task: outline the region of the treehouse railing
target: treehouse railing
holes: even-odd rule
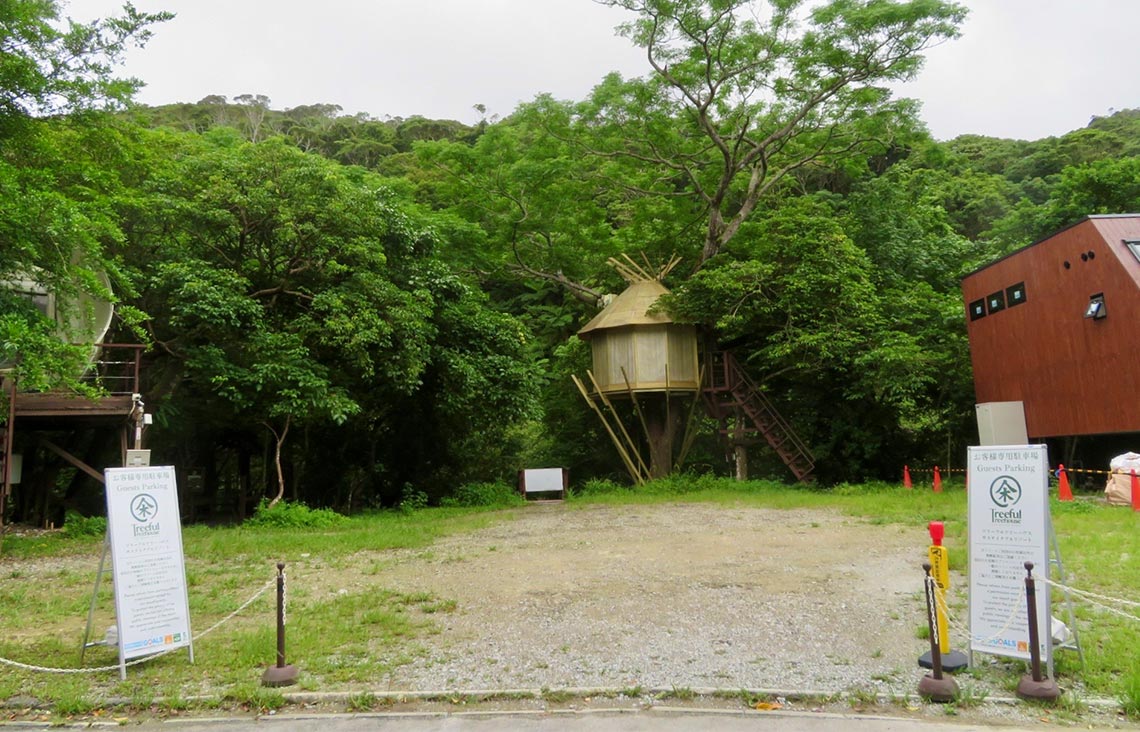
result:
[[[117,344],[105,343],[95,345],[100,349],[98,359],[91,364],[95,367],[86,373],[82,380],[103,390],[112,396],[128,396],[140,392],[141,356],[145,347],[138,344]]]

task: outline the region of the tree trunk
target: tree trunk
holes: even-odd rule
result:
[[[735,480],[739,482],[747,481],[749,478],[748,453],[748,449],[747,445],[737,443],[734,447]]]
[[[668,395],[654,396],[643,397],[642,408],[645,416],[650,459],[649,472],[651,479],[666,477],[672,472],[674,447],[675,440],[680,430],[682,419],[681,410],[671,410]]]
[[[284,426],[279,434],[269,423],[265,423],[268,429],[273,433],[275,440],[275,463],[278,485],[278,492],[268,505],[269,509],[273,507],[281,501],[284,495],[286,484],[282,466],[282,447],[288,434],[292,416],[286,417]]]
[[[733,446],[733,451],[735,470],[734,469],[735,480],[739,482],[747,481],[749,476],[748,457],[748,446],[744,441],[746,425],[745,417],[738,409],[735,418],[735,430]]]

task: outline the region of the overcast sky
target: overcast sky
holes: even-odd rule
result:
[[[178,17],[157,27],[148,47],[130,52],[124,72],[147,83],[138,100],[150,105],[196,101],[208,95],[265,94],[275,110],[315,103],[339,104],[348,113],[365,112],[375,117],[419,115],[474,123],[479,116],[472,106],[483,103],[490,114],[506,116],[520,103],[547,91],[560,99],[581,100],[609,70],[639,76],[648,70],[642,53],[612,31],[625,14],[587,0],[133,0],[142,11],[170,10]],[[1027,139],[1057,135],[1086,125],[1092,116],[1140,106],[1136,35],[1140,20],[1138,0],[964,0],[971,12],[959,39],[929,50],[922,75],[898,91],[923,102],[922,117],[938,140],[968,133]],[[83,20],[114,13],[122,0],[72,0],[64,12]]]

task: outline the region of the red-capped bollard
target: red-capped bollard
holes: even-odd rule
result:
[[[934,621],[936,625],[941,666],[946,672],[954,673],[967,667],[968,661],[966,654],[960,651],[951,650],[949,638],[949,621],[946,609],[946,598],[950,585],[949,572],[948,549],[942,544],[945,533],[944,523],[940,521],[933,521],[927,524],[932,543],[928,550],[929,563],[932,569],[930,573],[934,583]],[[932,653],[926,652],[918,658],[919,667],[933,668],[934,660]]]
[[[296,667],[285,663],[285,586],[284,563],[278,562],[276,566],[278,571],[277,578],[277,641],[276,664],[267,668],[262,677],[262,685],[270,687],[277,687],[295,684],[299,673]]]

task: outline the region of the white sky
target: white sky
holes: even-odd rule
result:
[[[154,0],[134,0],[142,11],[170,10],[178,17],[158,26],[147,48],[130,52],[124,72],[147,83],[138,100],[149,105],[196,101],[208,95],[265,94],[275,110],[313,103],[339,104],[348,113],[365,112],[375,117],[419,115],[474,123],[479,117],[472,105],[485,104],[489,114],[507,115],[520,103],[547,91],[559,99],[580,100],[612,69],[631,77],[648,71],[642,53],[612,31],[625,14],[586,0]],[[1135,0],[963,0],[971,10],[961,38],[928,51],[926,67],[917,80],[898,90],[923,102],[922,117],[938,140],[968,133],[1027,139],[1063,134],[1115,109],[1140,107],[1140,89],[1135,36],[1140,24],[1140,3]],[[72,0],[64,11],[79,20],[116,13],[122,0]]]

